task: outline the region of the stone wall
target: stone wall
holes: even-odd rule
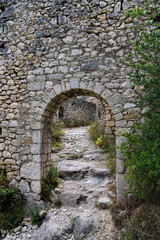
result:
[[[109,141],[115,141],[116,131],[115,123],[115,119],[111,109],[107,103],[103,101],[99,100],[97,102],[97,120],[103,129],[105,129],[105,132],[107,136]]]
[[[121,134],[123,130],[131,131],[134,124],[134,116],[138,114],[139,118],[141,110],[133,102],[135,98],[134,85],[128,81],[126,75],[130,72],[130,68],[119,63],[120,58],[124,60],[131,51],[128,40],[135,38],[133,28],[137,21],[131,22],[131,18],[125,18],[123,13],[135,7],[139,0],[122,0],[124,1],[114,0],[97,1],[77,0],[73,1],[69,0],[24,0],[0,0],[0,134],[0,163],[7,167],[8,174],[8,178],[11,184],[18,186],[29,198],[35,199],[39,199],[40,187],[40,180],[48,168],[50,163],[50,127],[53,116],[56,111],[64,102],[73,97],[84,95],[97,97],[107,103],[114,115],[116,130],[116,143],[119,144],[123,141]],[[123,197],[126,186],[124,182],[124,171],[122,166],[123,158],[117,152],[117,196],[119,200]]]
[[[66,126],[79,126],[83,125],[83,126],[91,124],[92,121],[93,123],[96,119],[96,115],[97,111],[96,109],[97,107],[95,103],[90,102],[86,101],[85,97],[81,98],[73,98],[64,103],[59,109],[58,113],[59,119],[63,121]]]

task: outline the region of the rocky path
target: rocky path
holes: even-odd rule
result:
[[[34,229],[31,225],[26,226],[17,230],[20,231],[5,239],[27,240],[29,239],[38,240],[81,240],[79,239],[88,240],[117,240],[119,239],[117,231],[113,223],[109,209],[115,194],[109,190],[109,185],[114,181],[110,176],[109,170],[106,167],[106,154],[102,153],[102,149],[96,149],[95,146],[89,138],[88,131],[88,127],[81,127],[79,128],[65,129],[65,135],[63,138],[63,147],[61,151],[52,154],[52,158],[54,165],[56,165],[60,172],[62,180],[61,181],[60,188],[55,189],[52,198],[52,204],[50,209],[48,210],[45,221],[38,229]],[[61,203],[62,207],[53,207],[57,203]]]

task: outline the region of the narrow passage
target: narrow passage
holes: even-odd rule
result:
[[[81,127],[77,128],[65,129],[65,135],[63,138],[63,147],[61,151],[52,155],[53,162],[57,167],[61,173],[61,186],[58,194],[60,199],[62,202],[62,207],[57,210],[53,209],[51,211],[56,212],[55,216],[55,220],[62,229],[70,223],[75,224],[73,233],[66,235],[66,239],[79,239],[94,240],[119,239],[116,237],[116,232],[109,209],[112,199],[115,197],[113,192],[109,188],[109,186],[113,181],[107,168],[106,161],[107,156],[101,149],[97,149],[94,143],[90,140],[88,132],[88,127]],[[56,196],[54,196],[56,201]]]

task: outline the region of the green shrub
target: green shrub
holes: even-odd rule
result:
[[[47,172],[46,176],[41,179],[41,198],[44,200],[50,200],[51,192],[51,190],[57,187],[60,181],[59,177],[59,173],[56,167],[52,166],[51,166],[49,171]]]
[[[131,67],[133,71],[129,76],[131,81],[138,86],[138,100],[136,104],[143,108],[147,106],[145,113],[143,115],[145,122],[136,127],[136,132],[123,134],[126,138],[126,142],[122,144],[121,149],[125,159],[124,165],[128,169],[126,179],[129,184],[129,190],[132,191],[136,190],[137,194],[141,197],[150,196],[157,198],[160,194],[160,117],[160,30],[159,11],[158,2],[153,0],[151,5],[149,1],[143,1],[141,6],[128,13],[133,18],[139,18],[140,20],[135,30],[136,38],[132,43],[132,54],[129,55],[126,63],[125,64]]]
[[[46,212],[45,211],[41,214],[38,207],[35,205],[34,207],[36,208],[34,210],[30,208],[29,210],[31,214],[31,218],[33,226],[34,225],[38,225],[38,227],[41,225],[46,215]]]
[[[127,169],[126,176],[125,175],[126,181],[129,185],[128,193],[136,190],[137,195],[143,198],[152,194],[152,198],[160,196],[160,153],[159,149],[160,145],[160,137],[159,133],[155,131],[154,124],[151,126],[145,125],[141,127],[141,133],[134,133],[136,134],[126,133],[122,136],[126,137],[126,141],[122,144],[120,149],[125,158],[124,165]]]
[[[14,189],[10,187],[8,182],[7,179],[5,170],[0,170],[0,229],[5,229],[3,230],[10,229],[11,229],[15,227],[22,221],[23,217],[23,208],[26,201],[25,200],[23,196],[18,189]]]
[[[91,140],[95,142],[96,144],[97,139],[105,134],[104,133],[104,132],[98,123],[94,122],[89,129],[88,132],[90,135]]]
[[[51,136],[51,143],[52,147],[57,149],[60,150],[61,148],[62,143],[61,142],[61,137],[64,136],[65,132],[63,131],[62,130],[63,126],[64,127],[63,123],[59,122],[55,123],[52,129]]]

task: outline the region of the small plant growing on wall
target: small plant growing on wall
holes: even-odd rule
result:
[[[55,188],[59,185],[60,181],[59,176],[59,172],[56,167],[55,167],[51,165],[50,170],[47,172],[46,176],[41,179],[41,196],[42,200],[50,200],[51,194],[51,190]]]

